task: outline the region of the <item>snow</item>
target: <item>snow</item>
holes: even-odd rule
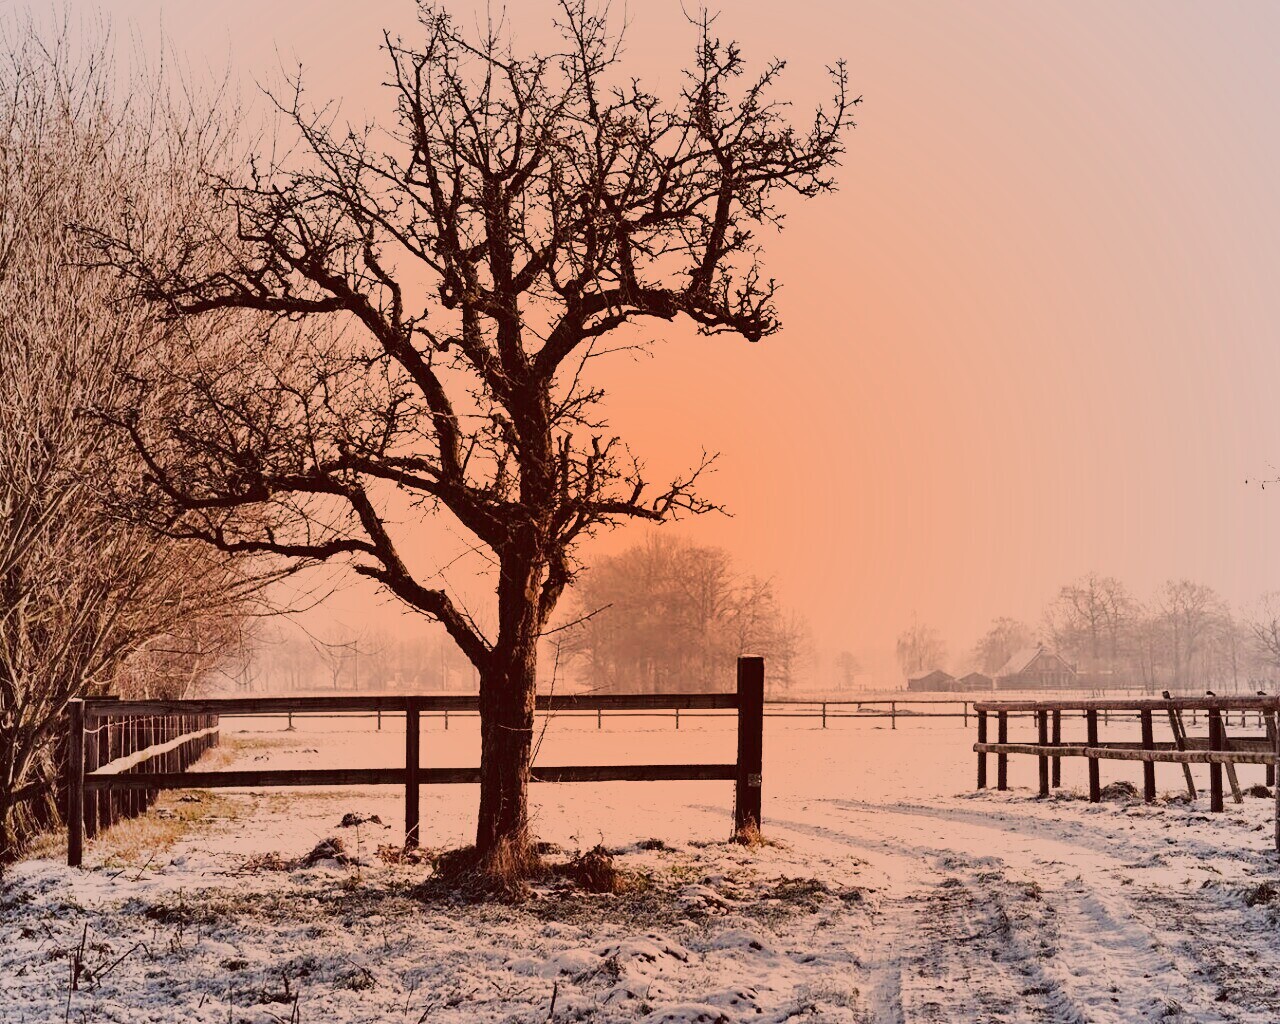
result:
[[[0,1024],[22,1021],[368,1022],[700,1022],[1275,1021],[1280,1019],[1280,896],[1270,800],[1249,797],[1220,815],[1181,800],[1182,769],[1159,765],[1160,803],[1084,801],[1084,761],[1064,760],[1064,789],[1048,801],[1035,798],[1036,760],[1011,757],[1011,792],[974,793],[973,731],[956,720],[833,723],[799,719],[766,722],[764,847],[727,844],[732,795],[727,783],[625,783],[534,786],[535,826],[541,838],[572,852],[603,843],[638,881],[628,893],[592,896],[548,882],[524,905],[471,904],[418,894],[427,866],[383,863],[376,848],[401,841],[402,803],[394,788],[238,792],[231,796],[236,815],[204,820],[175,845],[126,865],[111,860],[111,838],[89,844],[84,872],[36,859],[11,868],[0,892]],[[539,763],[733,760],[732,721],[682,715],[679,733],[670,718],[558,719],[542,739]],[[289,733],[275,719],[237,723],[217,766],[304,767],[395,764],[404,749],[398,723],[388,717],[379,733],[371,719],[303,720]],[[423,842],[436,849],[465,843],[473,826],[474,786],[424,787]],[[441,766],[474,763],[478,746],[474,721],[452,715],[448,732],[437,718],[423,731],[423,762]],[[354,864],[327,857],[308,869],[289,865],[329,837],[338,837]],[[1140,781],[1140,765],[1107,762],[1102,779]],[[1263,769],[1240,766],[1241,784],[1260,783]],[[382,820],[340,828],[348,812]],[[83,970],[74,991],[69,984],[80,948]]]

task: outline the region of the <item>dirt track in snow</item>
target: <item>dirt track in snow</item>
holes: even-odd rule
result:
[[[1276,857],[1266,850],[1268,802],[1259,799],[1214,818],[1187,808],[1107,804],[1094,809],[1078,800],[1039,801],[1023,793],[957,799],[947,803],[812,801],[802,821],[776,820],[773,828],[800,847],[807,842],[846,844],[867,862],[862,879],[877,890],[875,939],[865,955],[869,1019],[884,1023],[989,1021],[1120,1022],[1173,1020],[1273,1022],[1280,1019],[1280,956],[1275,915],[1266,905],[1248,906],[1248,896],[1277,877]]]

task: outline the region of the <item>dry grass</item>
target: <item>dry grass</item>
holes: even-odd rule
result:
[[[566,863],[557,867],[556,873],[571,880],[586,892],[620,894],[632,887],[633,875],[618,868],[612,855],[600,845],[590,850],[574,857]]]
[[[420,889],[423,897],[434,897],[450,892],[469,900],[493,900],[510,903],[523,902],[530,894],[529,881],[545,877],[548,868],[534,845],[525,838],[505,841],[483,858],[474,847],[466,847],[442,852],[433,859],[433,873]]]
[[[755,848],[774,845],[771,841],[764,837],[758,825],[751,823],[737,830],[732,837],[733,842],[751,848]]]
[[[87,867],[141,867],[185,837],[197,826],[218,820],[232,821],[244,815],[248,808],[245,797],[229,797],[213,790],[163,791],[154,804],[140,816],[120,821],[86,842],[84,862]],[[67,851],[65,827],[35,837],[24,855],[25,859],[50,859],[65,860]],[[222,744],[206,753],[198,762],[200,770],[220,770],[232,762],[244,744],[239,738],[229,741],[224,737]]]
[[[244,798],[223,795],[213,790],[164,792],[148,811],[134,818],[120,821],[85,845],[85,864],[89,867],[144,868],[154,858],[167,851],[197,828],[219,821],[233,821],[241,817],[249,808]]]

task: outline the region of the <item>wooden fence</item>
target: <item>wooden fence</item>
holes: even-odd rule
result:
[[[843,720],[869,720],[888,719],[896,731],[898,719],[910,720],[929,718],[961,719],[966,727],[969,721],[971,700],[925,699],[875,700],[775,698],[764,700],[763,718],[807,718],[820,720],[822,729],[828,728],[828,723]],[[562,716],[594,717],[599,730],[607,719],[623,717],[673,718],[675,730],[681,729],[681,721],[701,717],[723,717],[719,710],[690,710],[679,707],[609,708],[584,706],[590,699],[584,696],[574,710],[560,710]],[[474,717],[478,712],[445,708],[438,711],[422,711],[421,719],[441,718],[447,731],[451,721],[461,716]],[[305,712],[291,712],[284,715],[288,728],[293,728],[295,719],[305,717]],[[377,729],[381,730],[383,713],[375,710],[364,715],[375,720]],[[938,706],[952,709],[938,711]]]
[[[422,785],[480,782],[479,767],[425,768],[420,765],[420,720],[425,712],[477,712],[477,695],[399,696],[378,696],[224,698],[144,701],[90,700],[72,702],[69,713],[68,774],[68,864],[80,866],[90,810],[101,802],[143,810],[145,795],[167,789],[381,785],[405,787],[405,845],[419,844],[419,793]],[[538,695],[536,707],[540,712],[611,711],[679,708],[688,711],[733,709],[737,711],[737,755],[734,763],[708,764],[534,766],[530,775],[533,782],[720,780],[735,782],[734,832],[759,827],[761,819],[764,665],[761,658],[740,658],[737,667],[737,689],[734,693],[560,696]],[[188,771],[200,743],[216,739],[219,719],[234,716],[364,713],[403,715],[405,722],[404,767]],[[128,755],[109,747],[106,763],[87,755],[94,745],[85,741],[107,722],[130,735],[144,722],[182,722],[183,730],[163,740],[142,732]],[[177,761],[162,761],[155,770],[141,771],[142,765],[181,751]],[[93,830],[111,822],[94,817]]]
[[[1046,797],[1061,784],[1061,758],[1087,757],[1089,800],[1096,803],[1101,799],[1101,762],[1105,760],[1137,761],[1143,764],[1143,798],[1148,804],[1156,801],[1156,763],[1178,764],[1190,799],[1198,798],[1191,764],[1209,765],[1211,812],[1224,811],[1224,774],[1237,804],[1244,800],[1235,767],[1240,764],[1264,765],[1266,784],[1274,787],[1276,848],[1280,852],[1280,785],[1276,785],[1276,770],[1280,760],[1280,696],[1219,697],[1132,700],[993,701],[976,703],[977,733],[977,785],[980,790],[988,786],[987,757],[996,755],[997,789],[1008,789],[1008,756],[1029,755],[1038,758],[1040,796]],[[1137,721],[1140,731],[1140,741],[1105,741],[1099,736],[1100,722]],[[1034,742],[1010,742],[1008,730],[1011,716],[1035,720],[1037,734]],[[1084,741],[1063,739],[1064,718],[1084,720]],[[1228,735],[1228,721],[1237,714],[1240,728],[1247,728],[1251,718],[1263,735]],[[1202,714],[1208,730],[1207,736],[1191,736],[1186,725],[1189,714],[1194,722]],[[1169,727],[1170,740],[1155,740],[1156,720]],[[997,741],[989,742],[989,716],[996,717]]]
[[[84,837],[91,838],[117,822],[143,813],[155,800],[161,787],[139,787],[111,781],[148,775],[142,769],[179,774],[219,741],[218,718],[211,713],[175,711],[137,713],[120,710],[123,703],[109,697],[84,701],[72,701],[68,709],[69,729],[67,751],[69,769],[66,790],[68,834],[68,862],[79,865]],[[90,777],[95,781],[92,787],[85,785]]]

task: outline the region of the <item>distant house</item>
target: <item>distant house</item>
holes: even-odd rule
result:
[[[994,688],[994,682],[992,677],[976,671],[959,678],[956,682],[955,689],[959,691],[970,692],[989,691]]]
[[[907,682],[907,690],[920,692],[955,691],[957,682],[955,678],[943,670],[935,670],[929,673],[909,678]]]
[[[1075,688],[1079,682],[1075,668],[1059,655],[1041,646],[1017,651],[995,675],[995,690],[1051,690]]]

